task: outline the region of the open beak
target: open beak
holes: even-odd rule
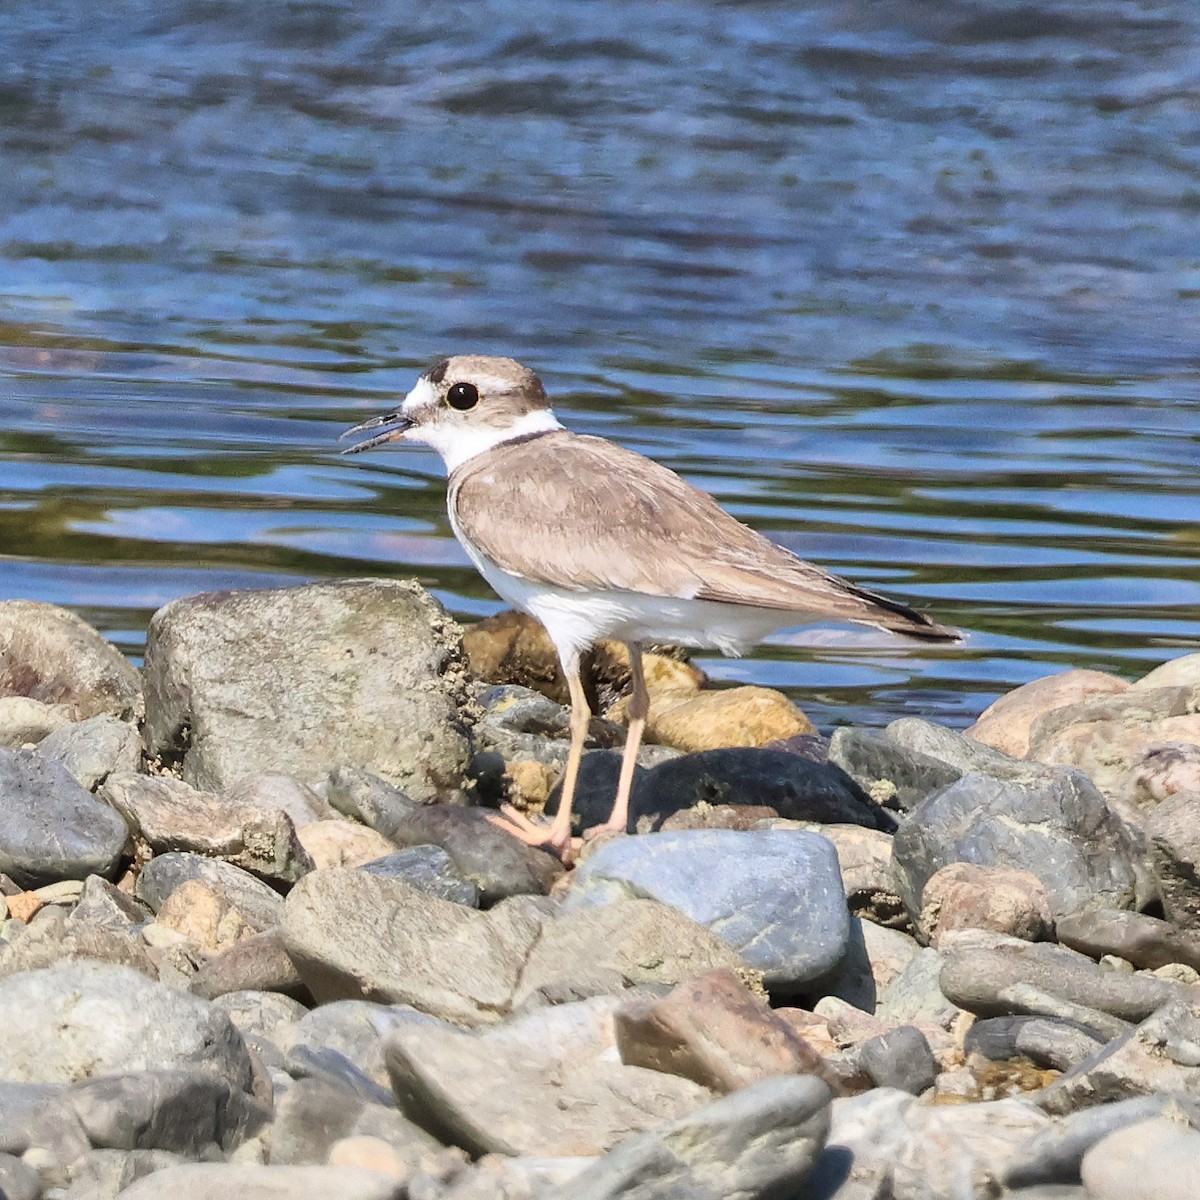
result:
[[[390,442],[402,439],[415,422],[398,411],[368,420],[342,433],[339,440],[370,431],[378,429],[379,433],[341,451],[342,454],[352,454],[372,449]]]

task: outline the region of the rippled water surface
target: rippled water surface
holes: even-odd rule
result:
[[[749,660],[705,662],[714,675],[785,686],[821,724],[880,722],[907,711],[962,725],[1001,690],[1061,666],[1093,666],[1130,674],[1200,644],[1200,12],[1192,2],[897,2],[777,4],[526,0],[468,4],[121,0],[10,6],[0,32],[0,594],[71,605],[137,657],[150,612],[181,593],[368,573],[417,574],[464,619],[499,607],[448,532],[439,461],[420,450],[338,459],[336,433],[391,403],[433,357],[456,350],[512,354],[539,368],[572,427],[612,437],[670,464],[791,549],[973,631],[965,649],[935,652],[840,628],[784,632]]]

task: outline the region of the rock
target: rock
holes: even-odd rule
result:
[[[969,862],[953,862],[935,872],[926,883],[922,893],[919,927],[925,938],[936,948],[944,931],[971,928],[989,930],[1030,941],[1047,939],[1054,929],[1048,890],[1033,873],[1016,868],[979,866]]]
[[[1200,652],[1180,656],[1168,660],[1152,670],[1132,685],[1135,689],[1180,686],[1193,687],[1200,683]]]
[[[1080,1170],[1088,1195],[1096,1200],[1191,1200],[1200,1194],[1200,1132],[1159,1116],[1123,1128],[1102,1139],[1084,1154]]]
[[[322,787],[322,792],[333,810],[390,838],[392,829],[398,827],[419,805],[402,791],[373,773],[360,768],[340,767],[332,771]]]
[[[1085,909],[1132,907],[1136,898],[1135,860],[1132,842],[1124,827],[1086,777],[1074,771],[1066,771],[1034,783],[1004,780],[973,772],[927,799],[909,816],[893,841],[893,856],[900,893],[914,921],[920,916],[922,891],[935,872],[952,862],[1030,870],[1048,888],[1053,916]]]
[[[958,1002],[942,989],[945,961],[937,949],[925,948],[912,958],[886,988],[882,989],[876,1008],[876,1016],[886,1022],[902,1024],[913,1022],[932,1023],[948,1029],[960,1013]]]
[[[135,726],[108,715],[99,715],[80,722],[65,724],[40,741],[38,753],[59,762],[82,787],[93,791],[111,774],[118,772],[136,772],[141,768],[143,755],[141,738]]]
[[[1163,1004],[1136,1027],[1110,1042],[1099,1052],[1066,1073],[1039,1093],[1039,1103],[1048,1113],[1063,1114],[1091,1105],[1155,1093],[1178,1092],[1200,1097],[1200,1003],[1189,990],[1182,997]]]
[[[854,824],[889,832],[895,827],[895,819],[871,801],[849,777],[837,767],[777,749],[732,748],[682,755],[636,777],[631,803],[631,832],[656,830],[669,815],[699,805],[746,804],[767,806],[786,819]],[[619,757],[615,754],[596,753],[584,756],[577,792],[577,807],[583,829],[607,820],[613,801]],[[554,796],[547,809],[556,810],[558,796]]]
[[[895,890],[891,864],[892,838],[889,834],[855,825],[810,822],[796,823],[776,819],[763,822],[759,828],[804,828],[825,838],[832,843],[836,851],[846,898],[850,911],[877,922],[896,923],[898,919],[907,924],[907,919]]]
[[[893,745],[910,753],[917,753],[934,759],[958,771],[961,776],[970,773],[984,774],[994,779],[1037,782],[1046,777],[1046,768],[1042,764],[1026,762],[940,725],[918,718],[901,718],[890,723],[883,732],[883,736]]]
[[[284,811],[298,831],[315,822],[330,820],[336,814],[327,801],[312,787],[288,775],[276,773],[248,776],[238,781],[222,798],[231,807],[244,806],[258,808],[264,811]]]
[[[844,770],[863,791],[879,804],[889,808],[908,811],[934,792],[960,778],[962,771],[926,754],[908,750],[872,731],[843,727],[834,731],[828,747],[828,761]]]
[[[283,901],[279,894],[248,872],[229,862],[192,853],[170,852],[156,855],[142,868],[134,893],[156,913],[176,889],[189,880],[199,880],[239,911],[253,928],[261,931],[277,925],[282,918]]]
[[[234,992],[253,990],[279,992],[311,1002],[312,997],[284,946],[282,935],[278,928],[271,928],[237,942],[227,950],[203,963],[192,978],[188,987],[193,994],[208,999]]]
[[[69,1185],[56,1200],[109,1200],[116,1197],[128,1186],[150,1174],[182,1163],[181,1155],[161,1150],[143,1150],[91,1149],[73,1158],[66,1169]]]
[[[69,724],[71,718],[62,708],[23,696],[0,696],[0,746],[15,750],[29,747],[40,743],[53,732]]]
[[[718,1094],[734,1091],[763,1079],[786,1074],[809,1074],[828,1079],[824,1062],[762,998],[752,993],[735,973],[727,969],[708,972],[676,987],[662,998],[635,998],[624,1002],[615,1012],[616,1041],[622,1062],[685,1077]]]
[[[608,1200],[636,1196],[651,1200],[686,1197],[690,1200],[725,1200],[730,1197],[798,1196],[824,1145],[829,1129],[829,1090],[821,1081],[808,1077],[790,1077],[762,1081],[655,1129],[624,1141],[588,1169],[548,1195],[546,1200]]]
[[[93,875],[84,880],[80,897],[69,916],[69,920],[119,932],[131,931],[149,922],[153,915],[147,906],[100,876]]]
[[[409,1004],[423,1011],[471,1026],[491,1022],[507,1011],[523,965],[539,933],[541,919],[528,908],[503,905],[485,914],[432,897],[409,885],[356,870],[337,868],[311,873],[288,895],[282,929],[286,947],[304,981],[319,1002],[350,997]]]
[[[141,942],[132,931],[120,931],[87,924],[56,913],[47,913],[32,924],[17,939],[0,949],[0,979],[24,972],[53,966],[58,963],[92,960],[117,964],[131,968],[150,978],[156,978],[157,973]]]
[[[676,908],[726,940],[749,965],[763,972],[764,982],[780,991],[794,991],[804,982],[826,973],[844,954],[849,938],[849,919],[835,851],[829,841],[803,831],[773,830],[753,832],[701,831],[617,839],[599,848],[577,868],[564,904],[565,912],[622,898],[649,897]]]
[[[482,906],[486,908],[505,898],[527,894],[546,894],[563,873],[563,865],[555,856],[522,843],[492,823],[484,810],[448,805],[430,805],[412,810],[396,825],[381,831],[398,846],[437,845],[448,853],[460,875],[478,887]]]
[[[396,1163],[404,1168],[402,1178],[405,1183],[425,1161],[434,1159],[442,1149],[441,1144],[393,1108],[365,1102],[351,1091],[325,1080],[302,1079],[290,1086],[279,1101],[267,1138],[268,1156],[271,1164],[318,1164],[327,1162],[334,1143],[345,1137],[366,1136],[378,1139],[394,1151]]]
[[[115,873],[129,833],[125,821],[107,805],[99,802],[69,774],[61,764],[31,751],[0,750],[0,869],[23,887],[33,888],[62,879],[83,879],[93,874],[109,877]]]
[[[1015,758],[1024,758],[1029,750],[1031,726],[1046,713],[1076,704],[1091,697],[1122,694],[1130,687],[1128,682],[1108,673],[1085,669],[1073,669],[1061,673],[1037,679],[1001,696],[987,708],[965,733],[968,737],[997,749]]]
[[[447,1024],[418,1021],[399,1025],[386,1036],[386,1059],[400,1110],[441,1140],[476,1155],[486,1153],[556,1155],[597,1154],[629,1135],[696,1109],[711,1095],[691,1081],[615,1061],[612,1013],[618,1002],[610,996],[540,1009],[480,1034],[466,1033]]]
[[[322,1005],[305,1014],[298,1023],[292,1042],[292,1049],[338,1054],[364,1076],[384,1091],[388,1102],[394,1104],[384,1057],[383,1036],[397,1018],[398,1011],[400,1021],[411,1021],[419,1015],[410,1010],[394,1010],[383,1005],[357,1000],[344,1000]],[[435,1022],[436,1018],[428,1017],[426,1021]]]
[[[232,1195],[240,1200],[351,1200],[403,1200],[405,1190],[402,1184],[388,1175],[370,1169],[336,1166],[269,1166],[256,1164],[204,1163],[170,1167],[138,1181],[120,1193],[120,1200],[161,1200],[165,1195],[177,1200],[227,1200]]]
[[[609,994],[642,984],[671,987],[714,968],[730,968],[752,982],[758,978],[725,941],[674,908],[650,899],[630,899],[584,908],[545,922],[527,960],[513,999],[514,1005],[536,1001],[559,1003],[563,999]]]
[[[945,952],[940,985],[946,996],[961,1007],[982,1016],[1008,1015],[1021,1010],[1012,999],[1011,988],[1024,984],[1035,993],[1116,1017],[1123,1021],[1140,1021],[1164,1004],[1187,993],[1181,986],[1146,975],[1122,975],[1103,969],[1084,956],[1061,946],[1005,940],[994,946],[951,944]],[[1099,1030],[1112,1029],[1111,1022],[1093,1025],[1090,1020],[1082,1022]],[[1035,1013],[1031,1015],[1068,1015],[1064,1013]]]
[[[810,720],[782,693],[765,687],[742,686],[714,691],[657,692],[652,698],[646,729],[648,739],[688,753],[732,747],[759,747],[776,740],[817,732]]]
[[[392,842],[374,830],[342,819],[329,819],[310,823],[297,832],[298,840],[317,869],[360,866],[387,855],[396,848]]]
[[[8,1155],[0,1155],[0,1194],[7,1200],[39,1200],[42,1194],[41,1182],[38,1172],[18,1158]]]
[[[438,845],[416,845],[384,856],[363,864],[362,869],[382,877],[400,880],[428,894],[473,908],[479,906],[480,894],[478,886],[461,875],[449,854]]]
[[[242,1040],[226,1015],[204,1001],[166,987],[127,967],[87,961],[20,973],[0,981],[0,1079],[18,1082],[70,1083],[85,1077],[141,1070],[202,1067],[242,1090],[250,1089],[252,1067]]]
[[[175,889],[159,909],[156,920],[158,927],[174,930],[205,952],[219,953],[254,933],[255,929],[231,902],[200,880],[188,880]]]
[[[181,758],[184,779],[201,790],[221,790],[250,774],[277,771],[317,784],[339,765],[363,766],[422,800],[458,796],[470,749],[457,712],[467,700],[465,662],[459,628],[421,587],[411,581],[353,580],[276,590],[212,593],[177,600],[154,614],[147,635],[145,676],[147,699],[146,741],[152,753]]]
[[[874,1013],[881,994],[885,993],[919,952],[920,948],[915,940],[907,934],[855,917],[852,921],[847,952],[831,972],[809,984],[810,994],[837,997],[867,1012]]]
[[[1162,802],[1181,793],[1200,793],[1200,745],[1184,742],[1167,742],[1146,744],[1129,762],[1128,771],[1115,790],[1115,800],[1140,821]]]
[[[227,1014],[249,1048],[266,1062],[267,1066],[277,1068],[281,1067],[283,1054],[291,1047],[295,1039],[299,1022],[308,1011],[296,1000],[280,994],[250,990],[244,990],[224,994],[213,999],[214,1006]]]
[[[1056,927],[1056,939],[1063,945],[1097,959],[1107,955],[1116,955],[1140,969],[1154,969],[1172,963],[1182,963],[1200,971],[1200,933],[1180,929],[1166,921],[1143,914],[1113,909],[1072,914],[1060,918]]]
[[[49,604],[23,600],[0,601],[0,695],[25,697],[59,707],[74,721],[106,713],[126,721],[139,721],[144,711],[139,673],[114,646],[72,612]]]
[[[895,1088],[917,1096],[934,1085],[938,1070],[929,1042],[923,1033],[913,1025],[902,1025],[887,1033],[870,1038],[859,1047],[858,1064],[877,1087]]]
[[[710,805],[702,803],[692,808],[683,810],[667,817],[660,826],[659,832],[670,833],[717,829],[744,832],[759,828],[774,828],[779,827],[808,828],[807,823],[793,822],[781,823],[774,810],[765,806],[735,805]]]
[[[967,1032],[964,1044],[965,1054],[979,1054],[991,1061],[1002,1062],[1021,1057],[1027,1058],[1038,1066],[1064,1071],[1088,1058],[1102,1048],[1106,1040],[1104,1035],[1077,1022],[1036,1016],[1011,1016],[977,1020]]]
[[[1152,866],[1157,880],[1165,917],[1171,922],[1192,929],[1200,928],[1200,832],[1196,829],[1200,817],[1200,792],[1181,792],[1162,801],[1146,819],[1145,829],[1151,843]]]
[[[161,1149],[197,1157],[216,1148],[229,1151],[266,1122],[268,1108],[205,1068],[197,1066],[189,1069],[157,1069],[112,1075],[76,1084],[60,1100],[73,1111],[94,1147],[121,1149]]]
[[[189,851],[224,860],[278,884],[290,884],[312,868],[312,862],[298,840],[292,820],[282,811],[232,804],[211,793],[199,791],[182,781],[167,776],[111,775],[102,788],[102,797],[126,818],[132,828],[157,852]]]

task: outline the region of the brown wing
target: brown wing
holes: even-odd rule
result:
[[[734,519],[709,496],[658,463],[602,439],[557,431],[528,440],[501,446],[466,463],[451,477],[449,501],[469,539],[489,558],[520,577],[570,590],[611,589],[768,608],[827,619],[866,622],[918,637],[949,639],[956,635],[906,607],[859,588],[801,559]],[[512,535],[517,526],[523,532],[518,542]]]

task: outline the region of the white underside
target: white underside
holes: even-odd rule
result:
[[[805,623],[815,618],[803,614],[685,598],[663,597],[628,591],[576,591],[535,583],[509,573],[481,554],[463,535],[451,513],[453,531],[481,574],[498,594],[511,605],[536,617],[544,626],[565,664],[575,661],[582,652],[603,639],[652,643],[674,643],[702,649],[715,649],[726,655],[742,655],[777,628]]]

